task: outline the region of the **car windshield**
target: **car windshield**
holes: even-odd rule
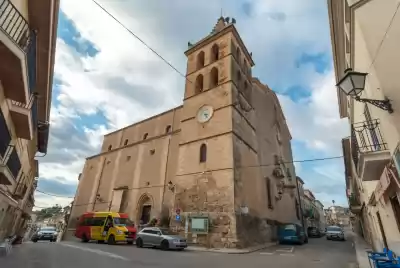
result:
[[[161,229],[162,234],[165,235],[177,235],[177,233],[172,231],[173,230],[165,229]]]
[[[289,224],[284,226],[284,230],[292,230],[296,231],[296,225],[292,224]]]
[[[130,219],[126,218],[114,218],[114,224],[118,226],[134,226],[134,224]]]
[[[53,227],[47,227],[45,228],[41,228],[40,231],[43,232],[53,232],[57,230]]]
[[[332,227],[328,227],[327,229],[328,233],[330,231],[336,232],[340,232],[341,230],[341,228],[339,227],[334,226]]]

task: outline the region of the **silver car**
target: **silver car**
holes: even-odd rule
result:
[[[326,232],[326,239],[329,240],[338,240],[345,241],[345,237],[344,232],[342,228],[338,226],[328,226]]]
[[[159,247],[164,250],[173,249],[183,250],[187,247],[187,243],[186,239],[173,232],[168,229],[159,228],[155,227],[146,227],[140,231],[137,235],[136,241],[136,245],[140,248],[146,246],[155,247]]]

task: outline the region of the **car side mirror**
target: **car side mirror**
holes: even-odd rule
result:
[[[160,232],[158,232],[158,235],[161,236],[163,234]]]

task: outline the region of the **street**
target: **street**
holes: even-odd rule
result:
[[[122,245],[111,246],[103,244],[72,242],[50,243],[46,242],[28,243],[15,247],[11,255],[0,260],[1,267],[26,268],[71,268],[85,268],[90,267],[103,268],[116,267],[121,268],[130,267],[179,267],[190,267],[194,268],[201,267],[245,267],[249,265],[253,268],[258,267],[308,267],[343,268],[356,267],[355,253],[351,241],[342,242],[338,241],[327,241],[325,237],[310,239],[308,244],[301,246],[289,246],[279,245],[248,254],[235,254],[213,253],[187,250],[182,252],[166,251],[145,248],[139,249],[134,246]]]

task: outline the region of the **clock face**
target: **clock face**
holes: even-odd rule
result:
[[[201,107],[198,112],[197,117],[198,122],[203,123],[204,123],[210,120],[213,114],[213,108],[210,106],[206,106],[208,105]]]

